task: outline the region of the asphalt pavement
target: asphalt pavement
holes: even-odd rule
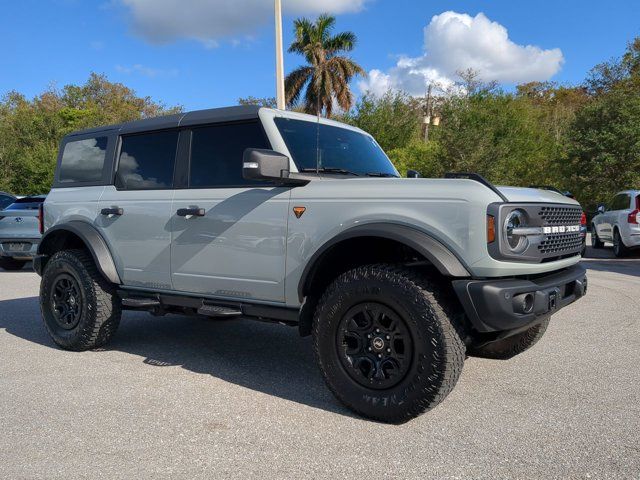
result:
[[[640,257],[614,261],[610,249],[588,252],[589,292],[585,298],[555,315],[545,337],[532,349],[508,362],[469,358],[455,391],[436,409],[400,427],[360,419],[341,406],[325,387],[313,360],[310,339],[301,339],[294,328],[242,320],[219,322],[176,316],[157,318],[141,313],[126,312],[116,337],[106,349],[81,353],[66,352],[55,347],[43,329],[37,299],[40,278],[32,272],[0,272],[0,477],[9,479],[36,478],[208,478],[416,478],[425,479],[640,478]]]

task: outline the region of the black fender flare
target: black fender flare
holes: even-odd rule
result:
[[[436,267],[440,273],[448,277],[465,278],[472,276],[464,262],[438,239],[426,232],[405,225],[390,223],[369,223],[350,228],[337,235],[325,243],[316,251],[308,262],[304,269],[298,285],[298,291],[299,301],[303,301],[306,294],[307,287],[315,272],[318,262],[329,249],[340,242],[354,237],[379,237],[397,241],[413,249],[422,255]]]
[[[91,254],[99,271],[109,282],[119,285],[121,282],[115,263],[105,240],[95,227],[86,222],[80,221],[69,221],[69,222],[57,225],[47,230],[45,234],[42,238],[38,247],[38,260],[48,256],[46,249],[48,244],[47,238],[52,239],[54,234],[66,231],[74,234],[82,240]],[[37,273],[41,274],[44,266],[44,261],[34,262],[34,267],[38,264],[42,265]]]

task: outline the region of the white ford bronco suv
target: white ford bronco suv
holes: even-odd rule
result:
[[[115,334],[123,309],[143,310],[158,315],[172,313],[221,318],[251,318],[296,326],[302,336],[312,335],[317,361],[327,385],[340,401],[361,415],[384,422],[402,423],[439,404],[454,387],[468,355],[504,359],[520,354],[541,338],[553,313],[583,296],[588,288],[584,268],[579,264],[581,208],[577,202],[549,190],[494,186],[476,174],[451,174],[442,179],[402,178],[373,138],[359,129],[333,121],[285,111],[247,106],[192,112],[72,133],[62,140],[53,187],[42,209],[44,234],[33,266],[41,276],[40,302],[44,324],[56,344],[68,350],[88,350],[104,345]]]

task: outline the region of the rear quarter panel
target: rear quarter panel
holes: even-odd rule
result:
[[[94,225],[96,220],[97,215],[98,203],[102,195],[105,188],[104,186],[96,186],[92,187],[79,187],[57,188],[52,189],[47,197],[44,206],[44,216],[45,230],[59,224],[71,221],[82,221]]]

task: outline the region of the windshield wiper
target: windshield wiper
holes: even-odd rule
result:
[[[304,168],[299,171],[302,173],[319,172],[324,173],[328,173],[348,175],[361,176],[354,172],[345,169],[339,168],[327,167],[317,168]]]
[[[375,172],[369,172],[371,173],[367,173],[366,176],[373,177],[393,178],[398,178],[400,177],[396,175],[391,173]]]

